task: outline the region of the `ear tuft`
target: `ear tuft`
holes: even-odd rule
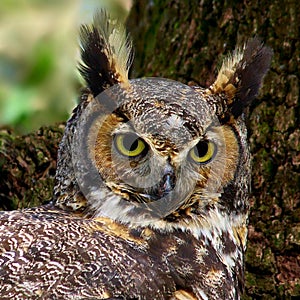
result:
[[[79,66],[79,70],[86,81],[94,96],[96,96],[105,89],[115,84],[120,83],[125,85],[129,84],[128,73],[132,60],[132,47],[131,42],[126,34],[126,31],[124,25],[117,21],[110,18],[105,10],[100,10],[94,15],[93,25],[82,25],[80,31],[81,56],[82,62]]]
[[[269,69],[273,52],[271,48],[264,46],[262,42],[257,38],[253,38],[248,41],[242,50],[237,48],[232,55],[225,60],[218,74],[217,79],[212,86],[207,89],[208,94],[225,94],[227,107],[227,112],[222,112],[226,115],[230,114],[237,118],[252,101],[257,95],[262,82],[265,75]]]

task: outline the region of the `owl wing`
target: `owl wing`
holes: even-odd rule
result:
[[[116,299],[120,298],[133,299],[142,297],[144,299],[167,299],[175,290],[175,284],[166,265],[147,254],[147,245],[144,240],[130,234],[125,227],[107,219],[101,219],[94,220],[77,217],[56,209],[46,211],[30,209],[22,211],[6,212],[0,214],[0,298],[15,299],[82,299],[86,298],[107,299]]]

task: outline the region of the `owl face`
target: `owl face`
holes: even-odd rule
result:
[[[126,34],[124,26],[101,12],[96,15],[92,25],[83,25],[81,29],[81,58],[80,71],[88,85],[88,90],[81,97],[81,101],[69,121],[59,150],[54,202],[62,209],[80,210],[88,215],[106,217],[131,226],[156,226],[169,230],[177,222],[181,222],[181,230],[193,227],[196,237],[199,228],[209,228],[214,224],[217,231],[228,228],[228,224],[234,228],[245,228],[249,205],[247,200],[250,180],[250,160],[244,116],[245,109],[257,94],[262,80],[270,65],[272,51],[257,39],[249,40],[243,48],[238,48],[223,63],[215,82],[209,88],[192,87],[170,80],[158,78],[128,79],[128,73],[132,56],[131,43]],[[161,227],[157,226],[162,219],[165,223]],[[197,221],[189,222],[191,218]]]
[[[101,208],[103,204],[103,200],[99,191],[105,189],[117,196],[118,202],[145,212],[149,216],[157,218],[163,218],[181,209],[190,207],[200,199],[203,207],[216,202],[224,187],[233,179],[239,154],[239,148],[235,135],[229,126],[221,125],[217,117],[213,117],[214,109],[195,89],[175,81],[156,78],[130,80],[129,85],[124,86],[120,84],[113,86],[91,100],[80,119],[79,130],[74,139],[73,156],[74,166],[78,161],[85,162],[86,166],[84,173],[81,166],[77,173],[86,197],[94,203],[98,203]],[[98,201],[94,196],[98,189]]]

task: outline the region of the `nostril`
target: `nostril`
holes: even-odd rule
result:
[[[176,178],[174,174],[172,173],[168,173],[163,176],[163,189],[165,193],[168,193],[173,190],[175,186]]]
[[[152,187],[151,190],[151,197],[149,197],[153,200],[158,200],[162,198],[163,197],[167,196],[170,192],[174,190],[176,183],[176,177],[173,172],[168,172],[164,174],[158,184]],[[148,192],[147,192],[148,194],[150,193]]]

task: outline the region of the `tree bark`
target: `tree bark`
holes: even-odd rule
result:
[[[47,203],[51,200],[53,191],[58,145],[63,133],[64,125],[49,127],[42,128],[36,132],[23,136],[16,136],[12,130],[4,128],[0,130],[0,210],[10,210],[36,206]]]
[[[300,170],[299,88],[300,40],[299,36],[300,2],[296,0],[283,2],[278,0],[252,1],[208,1],[156,0],[152,1],[138,0],[133,7],[128,24],[134,40],[135,60],[132,77],[151,76],[158,76],[170,78],[189,84],[195,83],[205,87],[209,86],[214,80],[223,55],[233,50],[236,44],[241,44],[254,35],[261,37],[264,42],[273,48],[274,56],[271,69],[264,81],[264,85],[257,99],[250,108],[249,121],[249,137],[253,159],[252,194],[250,199],[252,206],[249,228],[248,247],[246,255],[246,291],[243,299],[293,299],[300,294]],[[64,129],[60,127],[42,128],[39,132],[23,137],[17,137],[10,132],[5,130],[0,132],[0,205],[2,209],[14,209],[38,204],[51,199],[57,145]]]

